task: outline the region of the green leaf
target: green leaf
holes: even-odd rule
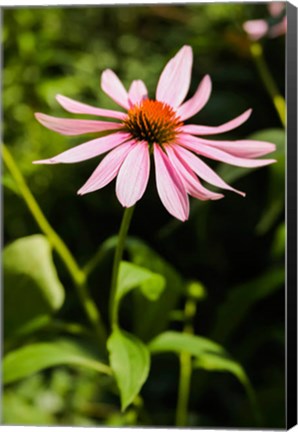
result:
[[[148,344],[149,349],[152,353],[173,352],[178,354],[185,352],[195,357],[194,366],[209,370],[227,371],[234,374],[245,387],[249,381],[244,370],[241,365],[229,357],[228,354],[222,346],[206,338],[191,334],[169,331],[158,336]]]
[[[176,306],[181,295],[185,294],[186,288],[184,281],[176,270],[156,252],[139,239],[129,238],[127,242],[127,248],[130,254],[132,260],[136,265],[144,266],[150,270],[163,276],[166,282],[165,287],[159,298],[158,302],[150,302],[136,291],[135,298],[136,303],[135,312],[135,321],[134,325],[135,333],[143,339],[147,341],[161,332],[165,330],[170,319],[170,313]]]
[[[210,371],[216,371],[229,372],[236,376],[241,383],[245,386],[247,385],[248,379],[244,370],[240,364],[230,358],[217,355],[213,353],[202,353],[200,357],[196,359],[194,363],[194,367],[199,368]]]
[[[224,348],[218,344],[206,338],[190,334],[172,331],[168,331],[159,335],[150,342],[148,346],[149,350],[153,353],[169,352],[173,352],[177,353],[186,352],[194,356],[198,357],[204,353],[207,352],[211,353],[224,354],[225,352]]]
[[[28,376],[41,370],[58,365],[63,365],[80,366],[92,369],[101,373],[107,374],[111,373],[110,368],[105,364],[98,360],[99,354],[91,347],[85,343],[71,339],[65,338],[54,340],[52,341],[34,343],[17,349],[9,353],[4,357],[3,364],[3,380],[4,384],[8,384]]]
[[[114,309],[115,307],[114,319],[117,319],[119,306],[122,298],[131,291],[136,288],[140,288],[143,295],[144,295],[150,300],[157,300],[161,293],[164,288],[165,282],[164,278],[160,275],[152,272],[144,268],[131,263],[125,261],[121,261],[119,270],[116,294],[115,296]]]
[[[146,380],[149,373],[150,365],[150,356],[147,347],[138,339],[132,335],[117,328],[115,328],[110,337],[107,345],[110,355],[110,363],[116,379],[120,392],[122,410],[125,410],[133,401],[138,394],[142,386]]]
[[[126,294],[135,288],[140,287],[143,294],[150,300],[157,300],[164,288],[165,284],[165,279],[160,274],[154,273],[147,269],[131,263],[130,262],[122,261],[120,264],[116,296],[116,300],[119,302]]]
[[[256,398],[256,394],[244,369],[240,364],[231,358],[225,356],[219,355],[212,353],[202,353],[194,362],[194,367],[202,369],[209,371],[220,372],[228,372],[234,375],[242,385],[244,388],[251,405],[252,410],[254,414],[256,421],[259,422],[260,420],[260,414]]]
[[[237,362],[231,358],[222,346],[206,338],[190,334],[171,331],[168,331],[156,337],[148,346],[151,353],[173,352],[179,354],[183,352],[195,357],[194,364],[195,367],[211,371],[220,371],[232,373],[244,387],[255,414],[258,418],[258,414],[254,391],[246,374],[242,366]]]
[[[5,248],[3,254],[4,288],[4,332],[6,337],[18,332],[24,332],[26,328],[32,327],[34,323],[46,322],[48,317],[62,306],[65,294],[64,289],[59,280],[52,258],[50,245],[46,237],[42,235],[34,235],[16,240]]]

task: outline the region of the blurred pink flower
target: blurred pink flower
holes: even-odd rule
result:
[[[125,207],[133,206],[143,195],[148,182],[150,169],[150,155],[153,154],[155,165],[155,174],[158,193],[163,204],[170,214],[183,221],[187,219],[189,214],[189,195],[202,200],[214,200],[222,198],[222,194],[210,191],[204,187],[198,177],[215,186],[245,195],[231,187],[210,168],[198,155],[233,165],[244,167],[260,167],[276,162],[272,159],[255,159],[275,150],[275,145],[267,142],[249,140],[229,141],[218,141],[206,139],[201,137],[226,132],[238,127],[248,119],[251,113],[250,109],[234,119],[219,126],[185,125],[184,121],[198,113],[208,101],[211,91],[211,78],[207,75],[203,78],[194,95],[187,101],[183,103],[189,89],[193,56],[191,47],[183,46],[179,51],[167,64],[162,72],[158,82],[155,99],[150,99],[145,84],[140,80],[133,81],[128,92],[113,71],[108,69],[102,73],[101,84],[102,90],[127,112],[122,112],[98,108],[78,102],[57,94],[57,100],[63,108],[72,113],[87,114],[114,119],[113,123],[108,121],[57,118],[36,112],[36,119],[45,127],[65,135],[77,135],[93,132],[111,132],[105,136],[93,139],[51,158],[34,162],[47,164],[80,162],[108,152],[87,181],[77,193],[81,195],[103,188],[116,177],[116,194],[121,204]]]
[[[286,34],[287,28],[287,19],[285,15],[277,24],[270,26],[267,21],[263,19],[251,20],[246,21],[243,25],[243,28],[249,37],[252,41],[256,41],[267,35],[272,38],[280,36]],[[268,5],[269,14],[274,18],[278,18],[283,12],[285,8],[285,2],[270,2]]]

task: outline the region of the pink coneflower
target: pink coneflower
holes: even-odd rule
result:
[[[156,99],[150,99],[145,84],[140,80],[133,81],[128,92],[112,70],[104,70],[101,80],[102,90],[127,112],[122,112],[97,108],[78,102],[57,94],[57,99],[63,108],[72,113],[87,114],[115,119],[115,122],[92,120],[63,119],[36,113],[37,120],[48,128],[65,135],[78,135],[86,133],[109,131],[108,135],[94,139],[46,160],[39,161],[35,163],[73,163],[86,160],[108,152],[87,181],[77,193],[81,195],[98,190],[106,185],[116,177],[116,194],[123,207],[131,207],[143,196],[148,182],[150,170],[150,156],[153,155],[157,188],[161,201],[170,214],[183,221],[187,220],[189,213],[189,195],[202,200],[214,200],[222,198],[223,194],[212,192],[204,187],[198,177],[215,186],[245,195],[231,187],[197,155],[243,167],[260,167],[276,162],[271,159],[255,159],[275,150],[275,146],[267,142],[247,140],[233,141],[217,141],[201,138],[203,136],[227,132],[239,126],[249,118],[251,110],[246,111],[235,119],[216,127],[187,124],[183,124],[186,120],[198,113],[208,101],[211,91],[211,80],[208,75],[203,78],[194,95],[187,101],[183,103],[189,89],[193,56],[191,47],[185,45],[166,65],[160,76],[156,92]]]
[[[270,2],[267,7],[270,15],[274,18],[280,18],[279,22],[275,24],[270,26],[268,22],[264,19],[250,20],[246,21],[243,25],[243,28],[249,37],[252,41],[256,41],[267,35],[271,38],[274,38],[286,34],[287,28],[287,17],[282,15],[286,6],[285,2]]]

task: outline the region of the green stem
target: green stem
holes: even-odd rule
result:
[[[272,100],[281,122],[284,127],[286,126],[286,106],[284,97],[280,93],[267,65],[263,53],[263,49],[260,43],[256,42],[252,42],[250,45],[250,50],[252,57],[254,60],[259,73],[264,85]]]
[[[117,282],[120,264],[122,258],[124,247],[125,241],[134,209],[134,205],[133,207],[126,208],[124,212],[119,232],[117,244],[114,257],[112,274],[111,285],[110,297],[109,308],[111,328],[115,324],[117,324],[117,311],[115,299],[117,287]]]
[[[177,406],[176,413],[176,426],[179,427],[187,426],[188,412],[188,406],[190,394],[190,390],[192,370],[192,362],[191,355],[186,352],[181,352],[179,359],[180,359],[180,372],[178,392]],[[185,324],[183,329],[183,333],[193,334],[194,333],[192,322],[194,317],[196,313],[196,302],[194,298],[191,297],[186,300],[184,311],[184,316]]]
[[[88,291],[86,283],[86,275],[79,267],[71,253],[63,241],[50,225],[39,206],[26,183],[10,152],[6,146],[2,145],[3,160],[15,181],[28,208],[41,230],[47,237],[52,246],[60,257],[69,273],[77,290],[78,295],[88,318],[93,327],[98,338],[101,344],[105,344],[106,338],[106,332],[104,327],[98,310]]]

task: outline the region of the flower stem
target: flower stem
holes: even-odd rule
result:
[[[95,304],[88,291],[85,274],[80,268],[69,250],[63,241],[54,230],[47,220],[25,181],[23,176],[13,158],[10,152],[6,146],[2,145],[3,160],[15,181],[28,208],[41,230],[47,237],[50,243],[62,260],[70,275],[77,290],[78,295],[82,304],[88,319],[93,327],[98,339],[101,344],[105,345],[106,337],[106,332],[103,324],[101,320],[100,314]]]
[[[264,85],[272,100],[281,122],[284,127],[286,126],[286,106],[284,97],[280,93],[267,65],[263,53],[263,48],[259,42],[252,42],[250,45],[250,50],[252,57],[254,60],[259,73]]]
[[[109,308],[111,328],[115,324],[117,324],[117,309],[115,299],[117,287],[117,282],[120,264],[122,258],[124,247],[125,241],[133,213],[134,209],[134,206],[125,209],[122,220],[118,236],[117,244],[114,257],[112,274],[111,285],[110,297]]]
[[[176,426],[187,426],[188,410],[188,405],[189,401],[191,380],[192,370],[192,362],[191,355],[186,352],[181,352],[179,359],[180,359],[180,372],[178,392],[177,406],[176,413]],[[193,334],[194,331],[192,322],[194,317],[196,313],[196,301],[193,297],[189,297],[186,301],[184,311],[184,323],[183,333]]]

